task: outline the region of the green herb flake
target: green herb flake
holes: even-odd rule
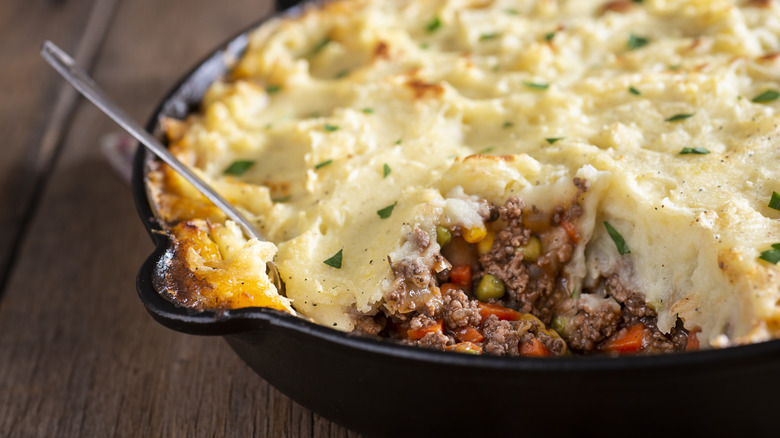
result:
[[[265,89],[268,94],[274,94],[279,92],[280,90],[281,92],[282,87],[278,85],[267,85]]]
[[[632,33],[629,38],[627,42],[627,47],[631,50],[635,50],[645,46],[649,43],[649,39],[645,37],[642,37]]]
[[[671,71],[677,71],[681,69],[683,67],[680,65],[677,64],[673,65],[669,65],[668,68]]]
[[[615,228],[605,221],[604,224],[607,231],[610,236],[615,244],[620,255],[628,254],[631,252],[626,243],[624,239]]]
[[[492,32],[494,33],[487,33],[480,35],[479,40],[482,41],[490,40],[498,38],[501,34],[497,32]]]
[[[272,201],[276,203],[284,203],[290,200],[291,197],[292,196],[288,195],[281,198],[272,198]]]
[[[780,97],[780,92],[773,90],[766,90],[751,100],[752,102],[757,103],[763,103],[770,102],[776,100]]]
[[[774,191],[773,191],[768,207],[780,211],[780,194]]]
[[[368,108],[363,108],[362,111],[365,114],[373,114],[374,112],[373,108],[370,108],[366,107]]]
[[[247,160],[236,160],[228,167],[222,172],[227,175],[232,175],[239,176],[243,174],[250,168],[255,164],[255,161]]]
[[[517,10],[513,9],[505,9],[504,12],[505,13],[509,15],[518,15],[519,13]]]
[[[545,138],[546,141],[551,145],[565,138],[566,137],[554,137],[550,138]]]
[[[545,34],[544,37],[545,41],[549,42],[553,40],[556,35],[556,31],[555,31]]]
[[[398,138],[395,142],[395,145],[399,145],[401,144],[403,140],[399,138],[399,140]]]
[[[326,260],[323,261],[323,263],[334,268],[339,269],[342,267],[343,253],[343,249],[341,249],[335,254],[331,257]]]
[[[772,244],[772,249],[761,252],[759,258],[773,264],[777,264],[780,260],[780,243]]]
[[[334,132],[338,130],[339,130],[339,126],[335,125],[327,124],[324,125],[324,130],[328,132]]]
[[[381,219],[386,219],[390,217],[394,208],[397,204],[397,200],[395,203],[388,206],[379,210],[376,212]]]
[[[638,96],[642,94],[638,89],[632,86],[630,87],[629,88],[629,92],[634,95],[636,95]]]
[[[483,149],[478,152],[480,154],[486,154],[492,152],[494,149],[495,148],[491,146]]]
[[[425,28],[430,33],[432,33],[439,29],[442,25],[441,21],[439,17],[436,17],[428,23]]]
[[[679,153],[680,155],[691,154],[698,154],[703,155],[711,153],[708,149],[701,147],[689,148],[691,147],[684,147]]]
[[[505,129],[506,129],[514,127],[514,126],[513,122],[509,121],[505,121],[502,127]]]
[[[324,161],[316,165],[315,166],[315,170],[318,170],[322,168],[323,167],[327,166],[333,162],[332,158],[328,160]]]
[[[424,50],[427,50],[430,46],[430,44],[428,43],[421,43],[419,47]]]
[[[530,88],[540,90],[545,90],[549,88],[549,84],[543,83],[528,82],[524,82],[524,85]]]
[[[326,37],[321,40],[318,44],[313,47],[311,54],[315,55],[322,51],[331,41],[330,39]]]
[[[637,3],[639,4],[643,3],[643,0],[631,0],[634,2],[632,3]]]
[[[670,122],[676,122],[684,120],[690,118],[695,114],[693,113],[685,113],[683,114],[677,114],[669,118],[665,119],[665,121]]]
[[[391,173],[391,169],[390,167],[386,162],[383,166],[383,178],[385,178]]]
[[[345,77],[351,72],[348,70],[344,70],[340,72],[335,76],[336,79],[340,79]]]

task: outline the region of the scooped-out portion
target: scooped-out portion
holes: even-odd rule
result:
[[[153,163],[147,177],[151,198],[172,242],[162,292],[180,304],[202,310],[262,306],[300,314],[318,324],[391,341],[462,353],[537,357],[588,354],[662,353],[752,343],[780,337],[780,98],[776,72],[780,64],[780,5],[771,2],[631,1],[336,0],[266,23],[251,34],[249,47],[229,75],[211,85],[198,112],[183,120],[161,120],[172,151],[253,221],[270,242],[247,240],[237,227],[166,165]],[[286,286],[281,295],[265,274],[265,262],[274,261]]]

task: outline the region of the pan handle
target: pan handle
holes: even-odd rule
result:
[[[286,10],[299,4],[304,0],[275,0],[275,3],[276,11],[281,11]]]
[[[268,308],[246,308],[226,310],[198,310],[175,304],[164,297],[157,289],[160,282],[161,265],[165,265],[165,260],[171,257],[170,244],[163,243],[168,237],[158,236],[156,249],[143,264],[136,279],[137,291],[140,299],[151,316],[161,324],[171,329],[188,334],[220,336],[245,332],[266,327],[274,321],[284,320],[288,318],[297,318],[284,312]]]

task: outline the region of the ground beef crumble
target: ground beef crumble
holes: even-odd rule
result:
[[[573,202],[567,207],[558,207],[546,216],[533,205],[529,210],[518,197],[510,197],[502,207],[485,203],[479,214],[495,231],[492,246],[472,260],[472,280],[475,285],[485,274],[491,274],[503,282],[506,294],[499,299],[488,299],[489,303],[521,312],[522,316],[502,320],[489,312],[482,316],[480,304],[469,287],[454,287],[449,281],[450,270],[434,272],[429,259],[407,259],[391,265],[396,278],[393,290],[386,299],[394,305],[382,315],[356,318],[355,332],[400,339],[404,343],[440,350],[456,349],[466,343],[469,349],[490,355],[520,356],[523,343],[542,345],[548,356],[568,354],[569,349],[577,353],[598,353],[606,345],[625,335],[631,327],[641,327],[642,352],[680,351],[685,349],[688,338],[680,320],[669,334],[661,333],[656,324],[657,315],[654,309],[646,303],[642,294],[624,287],[617,276],[602,279],[595,287],[584,290],[571,297],[561,271],[571,260],[580,235],[573,225],[583,213],[578,201],[589,186],[588,180],[575,178],[573,182],[578,190]],[[431,245],[432,236],[416,227],[408,238],[421,252]],[[533,238],[542,242],[542,251],[530,259],[525,260],[522,249]],[[454,224],[449,230],[459,240],[463,230]],[[428,287],[431,295],[422,300],[416,294]],[[561,330],[560,336],[552,327]],[[476,254],[473,246],[468,251]]]

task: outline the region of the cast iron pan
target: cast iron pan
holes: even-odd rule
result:
[[[354,430],[374,436],[462,436],[467,435],[490,436],[627,436],[690,433],[720,435],[777,430],[774,422],[780,399],[780,340],[729,349],[639,357],[589,357],[539,359],[475,356],[426,350],[346,334],[270,309],[252,308],[224,311],[195,311],[176,305],[158,291],[160,271],[170,253],[170,242],[155,219],[145,185],[145,174],[152,156],[139,147],[133,167],[133,190],[139,214],[157,247],[140,268],[136,286],[141,300],[154,319],[171,329],[190,334],[224,336],[227,342],[250,367],[287,396],[318,414]],[[227,71],[226,54],[241,55],[248,43],[247,30],[223,45],[189,73],[158,106],[146,129],[160,135],[159,119],[163,116],[181,118],[198,109],[199,102],[208,85]],[[291,8],[296,1],[281,1],[277,5]]]

